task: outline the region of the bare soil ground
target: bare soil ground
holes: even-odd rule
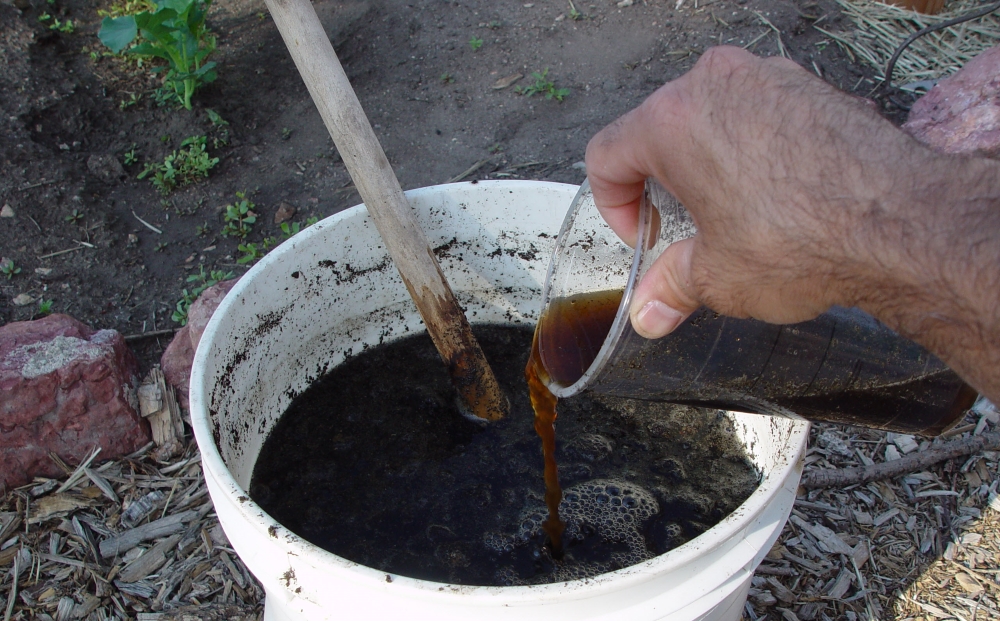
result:
[[[9,205],[15,216],[0,220],[0,252],[22,270],[13,279],[0,278],[0,322],[27,320],[38,312],[38,300],[52,300],[52,312],[66,312],[91,325],[136,334],[178,326],[170,318],[189,274],[215,269],[242,274],[236,239],[221,236],[223,206],[236,200],[235,192],[246,191],[259,217],[247,242],[281,234],[272,217],[282,201],[298,210],[293,222],[328,216],[360,200],[261,0],[219,0],[210,11],[208,23],[218,37],[218,80],[195,95],[193,111],[158,106],[151,93],[157,83],[148,70],[106,55],[96,36],[107,0],[15,0],[0,2],[0,163],[0,206]],[[847,28],[834,1],[689,0],[678,10],[672,1],[638,2],[621,8],[608,0],[576,2],[579,19],[572,19],[568,1],[320,0],[315,4],[404,189],[447,182],[478,164],[464,179],[525,178],[580,183],[585,144],[595,132],[693,64],[704,49],[722,43],[745,46],[763,55],[777,54],[780,44],[795,60],[848,91],[866,93],[872,86],[867,69],[851,64],[841,50],[812,27]],[[207,180],[161,196],[149,181],[135,178],[146,163],[158,162],[190,136],[207,135],[210,155],[221,158]],[[570,89],[564,101],[518,95],[513,89],[533,85],[532,73],[545,71],[556,87]],[[145,366],[154,362],[166,340],[136,343]],[[38,19],[45,12],[74,23],[73,33],[53,31]],[[506,88],[494,88],[500,79],[517,74],[526,76]],[[205,109],[216,111],[230,125],[215,127]],[[21,307],[12,302],[21,293],[36,300]],[[125,163],[130,150],[138,162]]]

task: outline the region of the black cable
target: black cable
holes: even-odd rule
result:
[[[902,43],[898,46],[888,62],[885,69],[883,81],[878,88],[887,88],[891,85],[892,75],[897,61],[904,50],[917,39],[929,33],[981,17],[1000,9],[1000,1],[951,19],[928,26],[912,34]]]

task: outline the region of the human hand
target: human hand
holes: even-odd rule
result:
[[[638,107],[597,134],[588,144],[586,165],[595,201],[610,226],[626,241],[634,244],[638,207],[646,177],[653,176],[689,210],[699,230],[696,237],[671,245],[636,287],[630,313],[635,330],[649,339],[665,335],[702,304],[728,316],[755,318],[774,323],[790,323],[814,318],[834,304],[855,305],[861,281],[872,280],[870,244],[878,240],[857,224],[868,210],[882,208],[881,199],[896,190],[898,178],[884,172],[888,163],[915,164],[926,152],[877,114],[863,100],[844,94],[784,58],[761,59],[735,47],[709,49],[688,74],[663,86]]]

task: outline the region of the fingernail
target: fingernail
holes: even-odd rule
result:
[[[685,315],[661,302],[654,300],[645,304],[636,316],[637,330],[650,338],[657,338],[672,332],[684,319]]]

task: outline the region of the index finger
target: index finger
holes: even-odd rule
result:
[[[633,110],[600,131],[589,141],[586,153],[586,169],[596,206],[604,219],[620,238],[630,246],[635,246],[640,201],[644,192],[645,178],[651,174],[638,152],[637,132],[639,125],[635,119],[637,111]]]

